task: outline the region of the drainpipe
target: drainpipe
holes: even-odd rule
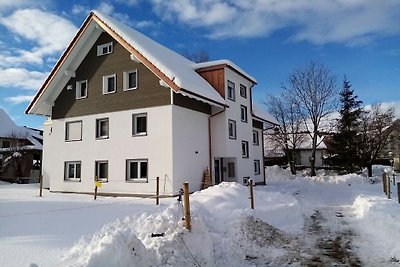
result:
[[[209,116],[208,119],[208,125],[209,149],[209,165],[210,177],[211,181],[213,181],[212,168],[212,154],[211,131],[211,118],[224,112],[225,112],[226,108],[225,106],[222,110],[214,114]]]

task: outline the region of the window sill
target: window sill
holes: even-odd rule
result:
[[[65,142],[69,142],[67,143],[72,142],[82,141],[82,139],[77,139],[75,140],[65,140]]]
[[[229,136],[229,139],[234,140],[238,140],[236,139],[238,138],[234,137]]]
[[[104,92],[103,90],[103,95],[106,95],[116,93],[116,90],[109,92]]]
[[[76,97],[76,100],[85,99],[88,97],[86,96],[82,96],[84,97]]]
[[[124,88],[124,91],[131,91],[139,89],[137,88],[139,87],[135,87],[133,88]]]
[[[81,182],[81,179],[79,178],[80,179],[76,178],[77,179],[73,178],[67,178],[69,179],[64,179],[64,182]]]
[[[147,178],[145,179],[131,179],[125,181],[128,183],[148,183],[148,179]]]
[[[96,137],[96,140],[104,140],[109,139],[109,136],[99,136],[101,137]]]
[[[103,183],[108,183],[108,179],[98,179],[97,181]],[[94,181],[96,182],[96,180]]]
[[[133,134],[132,137],[138,137],[143,136],[147,136],[147,133],[136,133],[138,134]]]

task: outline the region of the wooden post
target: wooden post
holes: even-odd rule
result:
[[[392,177],[393,175],[393,185],[395,185],[396,177],[394,171]]]
[[[39,196],[42,197],[43,185],[43,175],[40,175],[40,189]]]
[[[185,224],[185,228],[191,231],[191,221],[190,212],[189,195],[189,184],[190,183],[186,182],[183,184],[184,198],[184,212]]]
[[[382,175],[383,190],[386,195],[387,193],[387,175],[385,171]]]
[[[391,185],[390,176],[388,176],[387,189],[387,195],[388,199],[391,199]]]
[[[398,200],[398,203],[400,203],[400,182],[398,182],[397,185]]]
[[[159,177],[156,177],[156,205],[159,205]]]
[[[253,181],[251,178],[249,181],[250,195],[250,199],[251,209],[254,209],[254,198],[253,185]]]
[[[95,183],[94,194],[94,200],[98,199],[97,198],[97,193],[98,189],[96,181],[97,182],[98,181],[98,177],[96,175],[95,179]]]

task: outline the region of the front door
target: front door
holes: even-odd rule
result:
[[[215,184],[219,184],[221,181],[221,164],[220,159],[215,159],[214,162],[215,179]]]

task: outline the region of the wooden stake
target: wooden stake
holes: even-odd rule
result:
[[[39,196],[42,197],[43,185],[43,175],[40,175],[40,189]]]
[[[399,205],[400,203],[400,182],[398,182],[397,185],[398,200]]]
[[[96,175],[95,179],[95,183],[94,194],[94,200],[98,199],[97,198],[97,193],[98,189],[96,181],[97,182],[98,181],[98,177]]]
[[[388,199],[391,199],[391,185],[390,176],[388,176],[387,187],[387,195]]]
[[[396,179],[395,173],[393,171],[393,185],[395,185]]]
[[[251,179],[250,178],[249,183],[250,195],[250,199],[251,209],[254,209],[254,199],[253,184],[253,180]]]
[[[156,205],[159,205],[159,177],[156,177]]]
[[[383,190],[386,195],[387,193],[387,187],[386,189],[387,185],[387,180],[386,173],[385,171],[382,175]]]
[[[189,194],[189,184],[190,183],[186,182],[183,184],[184,198],[184,210],[185,224],[185,228],[191,231],[191,222],[190,211]]]

